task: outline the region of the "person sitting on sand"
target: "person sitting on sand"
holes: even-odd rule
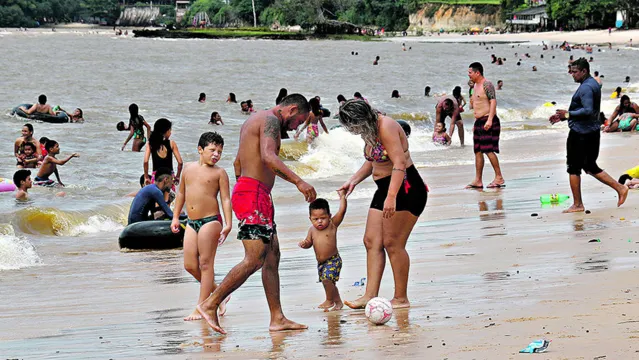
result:
[[[631,101],[628,95],[623,95],[620,100],[620,103],[615,109],[609,118],[605,121],[603,131],[606,132],[617,132],[620,124],[619,122],[621,115],[628,113],[633,114],[639,114],[639,105]]]
[[[226,101],[228,103],[237,103],[236,96],[235,94],[231,92],[231,94],[230,92]]]
[[[59,143],[54,140],[50,140],[46,143],[45,147],[48,153],[43,162],[35,178],[36,185],[46,186],[50,186],[54,184],[54,181],[48,178],[53,174],[55,174],[57,181],[60,186],[65,186],[60,179],[57,167],[59,165],[61,166],[66,164],[70,160],[75,157],[79,157],[80,154],[74,153],[63,160],[56,159],[56,155],[60,153]]]
[[[432,139],[434,143],[447,146],[451,144],[451,138],[447,132],[446,131],[445,124],[442,122],[437,122],[435,125],[433,134]]]
[[[297,140],[301,132],[305,129],[307,129],[307,133],[306,140],[309,144],[314,141],[314,139],[318,137],[320,133],[318,123],[320,124],[324,130],[324,132],[328,134],[328,129],[323,120],[322,112],[320,106],[318,98],[312,98],[308,101],[311,108],[311,112],[309,116],[301,128],[295,133],[294,139]]]
[[[228,174],[224,169],[216,165],[221,158],[225,140],[216,132],[206,132],[201,135],[198,144],[199,161],[186,164],[180,184],[171,226],[171,230],[175,233],[179,233],[181,229],[179,215],[186,204],[188,218],[184,238],[184,267],[200,284],[199,296],[196,305],[203,303],[217,287],[214,275],[214,262],[218,245],[222,245],[232,228],[232,212]],[[195,307],[192,314],[183,319],[187,321],[203,319]],[[219,315],[225,315],[227,298],[220,304]],[[225,225],[223,227],[219,204],[221,201]]]
[[[622,175],[620,177],[618,181],[621,185],[625,185],[632,189],[636,189],[639,188],[639,166],[636,166],[636,167],[629,169]]]
[[[36,168],[39,160],[36,150],[36,145],[30,142],[23,144],[22,149],[19,155],[17,163],[17,168]]]
[[[216,111],[215,111],[211,113],[209,124],[218,125],[224,125],[224,123],[220,114]]]
[[[33,105],[28,109],[22,106],[19,108],[23,111],[28,115],[36,113],[42,114],[46,114],[54,116],[56,115],[51,106],[47,102],[47,96],[43,94],[38,97],[38,103]]]
[[[35,147],[38,160],[42,159],[41,143],[33,137],[34,128],[29,122],[23,125],[21,133],[22,133],[22,136],[16,139],[14,145],[14,155],[17,161],[17,165],[20,165],[21,159],[21,153],[23,153],[23,148],[26,143],[32,143]]]
[[[20,169],[15,172],[13,176],[13,181],[16,187],[15,199],[19,200],[24,201],[28,200],[28,189],[32,187],[31,172],[32,171],[28,170]]]
[[[241,104],[241,113],[244,115],[250,115],[251,112],[250,112],[248,104],[246,101],[242,101]]]
[[[340,200],[340,206],[338,212],[332,217],[328,202],[324,199],[318,198],[309,205],[309,219],[313,225],[309,228],[306,239],[299,242],[298,246],[304,249],[308,249],[313,247],[316,255],[319,280],[323,284],[326,297],[325,301],[318,306],[318,308],[329,310],[338,310],[342,309],[343,305],[336,283],[339,279],[342,266],[342,261],[336,244],[337,240],[337,230],[344,218],[347,206],[347,201],[344,190],[338,192]]]
[[[168,218],[173,218],[173,213],[166,202],[164,194],[170,190],[174,183],[172,174],[170,169],[164,168],[160,168],[156,173],[155,183],[145,186],[136,194],[131,206],[128,217],[128,225],[138,222],[156,219],[154,215],[156,204],[158,204],[161,210],[165,213]]]
[[[200,93],[199,95],[198,102],[203,103],[207,102],[206,101],[206,94],[204,93]]]

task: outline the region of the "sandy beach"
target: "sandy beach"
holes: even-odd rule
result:
[[[0,57],[7,66],[8,85],[0,90],[0,107],[6,110],[45,91],[52,102],[84,107],[87,120],[84,124],[35,124],[37,136],[56,137],[66,155],[77,150],[83,154],[61,170],[68,195],[61,200],[45,189],[33,189],[34,202],[24,207],[15,204],[8,193],[2,194],[0,233],[0,354],[4,358],[47,359],[300,359],[323,358],[368,359],[517,359],[529,356],[541,359],[639,359],[639,239],[637,235],[639,198],[633,189],[623,207],[616,208],[616,193],[589,176],[583,176],[584,201],[589,213],[561,214],[571,201],[545,208],[538,199],[541,194],[570,193],[565,162],[566,123],[550,126],[546,120],[555,110],[542,105],[552,99],[565,108],[577,86],[564,71],[569,54],[556,50],[540,61],[541,47],[529,47],[541,70],[535,73],[515,66],[510,45],[498,44],[494,47],[510,57],[504,67],[487,66],[488,79],[504,78],[506,88],[498,94],[498,113],[502,121],[501,161],[507,188],[481,191],[463,190],[474,175],[472,146],[461,147],[455,133],[451,148],[433,146],[431,117],[436,99],[421,96],[425,84],[446,90],[464,82],[470,57],[487,63],[491,52],[473,44],[420,44],[426,37],[396,38],[392,41],[415,41],[410,52],[391,42],[169,41],[58,32],[54,34],[13,34],[0,37],[0,43],[15,50]],[[225,100],[229,91],[237,91],[239,99],[252,98],[259,109],[271,105],[280,86],[321,96],[334,113],[334,94],[362,91],[374,105],[411,123],[410,151],[418,169],[431,190],[426,208],[407,243],[411,264],[408,293],[413,307],[396,311],[390,323],[378,327],[368,323],[363,310],[321,311],[315,307],[324,300],[313,251],[296,246],[308,231],[307,206],[293,185],[278,181],[274,195],[282,256],[280,271],[283,309],[289,318],[309,325],[308,331],[268,333],[269,314],[259,274],[253,276],[233,295],[221,324],[229,333],[226,337],[214,334],[203,321],[182,321],[194,308],[199,284],[183,269],[182,250],[136,252],[119,250],[117,239],[126,222],[130,199],[123,196],[138,188],[143,154],[118,151],[125,136],[114,131],[116,122],[127,119],[126,105],[135,100],[150,122],[163,115],[175,122],[173,136],[187,162],[198,159],[194,144],[201,133],[213,129],[207,123],[211,110],[220,110],[227,126],[215,128],[228,139],[221,165],[231,173],[238,130],[245,118]],[[363,163],[361,139],[333,130],[285,161],[304,176],[335,208],[337,188]],[[338,287],[344,300],[362,296],[364,288],[353,284],[366,276],[366,254],[361,240],[375,184],[368,178],[351,196],[345,220],[338,233],[338,245],[344,264]],[[637,165],[637,134],[626,133],[603,134],[599,165],[615,178]],[[596,53],[596,66],[606,72],[603,109],[608,115],[617,102],[606,97],[628,73],[629,51]],[[583,32],[475,36],[441,35],[441,40],[508,41],[596,42]],[[2,115],[1,154],[0,175],[16,171],[11,147],[23,121]],[[243,257],[243,247],[236,239],[236,221],[229,239],[218,251],[215,267],[218,283]],[[47,51],[67,49],[44,63],[18,45],[29,41]],[[524,355],[517,352],[536,339],[553,340],[546,354]],[[387,264],[379,296],[393,297],[392,272]],[[47,80],[37,84],[22,81],[20,75],[30,70]],[[463,114],[469,143],[472,114]],[[403,99],[388,99],[393,87],[402,91]],[[300,82],[300,75],[311,70],[314,82]],[[207,91],[207,104],[196,103],[199,91]],[[376,54],[383,55],[379,67],[369,65]],[[630,32],[613,33],[618,45]],[[484,173],[486,184],[493,178],[488,164]],[[636,98],[636,84],[628,87],[632,98]],[[287,150],[300,148],[287,141]],[[349,55],[356,48],[362,57]],[[329,128],[338,122],[327,118]]]

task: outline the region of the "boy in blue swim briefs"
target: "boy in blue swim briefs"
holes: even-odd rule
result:
[[[323,284],[326,294],[326,300],[317,307],[327,310],[340,310],[344,306],[335,283],[339,280],[340,273],[342,266],[342,260],[339,254],[336,244],[336,235],[337,229],[342,222],[347,208],[347,201],[344,191],[339,191],[340,203],[340,207],[337,213],[331,219],[331,215],[328,202],[324,199],[316,199],[309,206],[310,219],[312,223],[305,240],[301,241],[298,245],[302,248],[307,249],[314,246],[315,253],[318,263],[318,271],[319,279]]]
[[[186,164],[179,185],[179,190],[175,203],[171,228],[174,233],[179,233],[180,227],[179,216],[185,204],[188,217],[183,246],[184,258],[184,267],[200,284],[199,298],[196,305],[207,299],[217,286],[214,280],[214,261],[218,245],[222,244],[231,230],[232,224],[232,213],[228,175],[224,169],[216,165],[222,155],[224,140],[217,132],[207,132],[202,134],[198,143],[199,161]],[[187,316],[184,320],[188,321],[202,319],[200,314],[195,308],[191,315]],[[225,315],[227,298],[220,304],[219,315]],[[222,204],[225,226],[222,226],[218,194]]]

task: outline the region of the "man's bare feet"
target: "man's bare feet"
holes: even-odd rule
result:
[[[371,298],[372,297],[363,296],[356,300],[351,302],[352,301],[344,301],[344,304],[352,309],[363,309]]]
[[[282,317],[282,319],[276,322],[271,322],[271,323],[269,327],[269,331],[274,332],[292,330],[303,330],[308,328],[308,326],[294,322],[284,317]]]
[[[481,182],[471,182],[464,188],[467,189],[483,189],[483,183]]]
[[[623,185],[622,188],[622,190],[618,192],[619,198],[617,206],[619,207],[625,202],[627,198],[628,192],[629,191],[627,186]]]
[[[197,310],[206,321],[213,330],[221,334],[226,334],[226,331],[219,326],[219,322],[217,314],[217,308],[205,310],[202,306],[204,304],[199,304],[196,308]]]
[[[324,309],[328,309],[334,306],[335,304],[334,302],[330,300],[327,300],[325,301],[319,305],[318,304],[318,308]]]
[[[410,308],[410,303],[407,298],[406,300],[405,298],[404,300],[396,299],[395,298],[390,301],[393,308],[393,309],[397,309]]]
[[[196,308],[190,315],[184,318],[184,321],[188,321],[201,320],[202,318],[202,317]]]
[[[335,305],[329,310],[333,311],[337,311],[342,309],[344,305],[342,301],[340,300],[335,303]]]
[[[584,205],[572,205],[572,206],[564,210],[563,209],[563,213],[569,213],[584,212],[585,210],[586,209],[582,206]]]
[[[231,299],[231,295],[230,295],[226,297],[220,304],[218,311],[219,316],[224,316],[227,310],[226,305],[229,301]]]

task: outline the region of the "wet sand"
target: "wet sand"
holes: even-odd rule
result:
[[[409,288],[412,309],[396,311],[392,320],[385,326],[372,326],[365,318],[362,310],[345,310],[328,314],[314,308],[323,301],[323,289],[317,278],[313,251],[296,247],[308,227],[307,217],[279,212],[277,217],[282,247],[281,277],[283,310],[291,319],[310,325],[307,331],[269,334],[267,306],[258,273],[234,294],[221,324],[229,333],[228,337],[213,334],[203,321],[185,322],[181,319],[192,311],[199,287],[182,268],[181,251],[166,251],[150,254],[118,251],[115,233],[80,239],[95,242],[92,252],[65,252],[54,260],[67,270],[48,274],[47,265],[2,274],[4,282],[17,285],[0,293],[0,353],[9,358],[206,358],[402,358],[511,359],[531,341],[542,337],[553,341],[543,359],[629,359],[639,357],[639,315],[637,275],[639,239],[636,235],[638,198],[633,191],[624,206],[616,209],[616,193],[585,175],[583,185],[585,203],[591,214],[561,214],[562,206],[542,208],[537,198],[544,193],[569,193],[563,150],[565,133],[512,141],[502,148],[505,160],[512,153],[536,152],[540,144],[557,151],[547,160],[506,162],[503,167],[508,187],[501,190],[472,191],[461,189],[472,179],[473,166],[420,168],[432,190],[426,212],[422,215],[407,245],[412,261]],[[353,200],[337,239],[345,265],[338,286],[344,299],[354,299],[363,293],[364,288],[351,286],[365,275],[365,252],[361,240],[369,198]],[[616,178],[626,169],[636,165],[636,137],[624,134],[603,134],[600,165]],[[242,249],[234,233],[218,253],[216,268],[218,280],[242,258]],[[388,265],[379,296],[392,297],[392,274]],[[44,259],[61,245],[51,241],[35,244]],[[110,258],[128,259],[117,267],[109,268]],[[87,285],[72,289],[64,283],[79,283],[78,277]],[[485,184],[491,180],[492,170],[487,165]],[[462,150],[472,157],[471,146]]]

